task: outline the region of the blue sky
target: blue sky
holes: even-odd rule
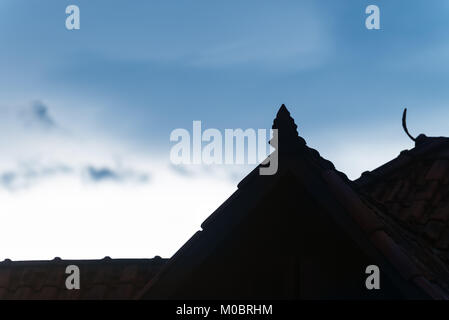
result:
[[[50,234],[36,249],[24,243],[6,249],[3,258],[51,258],[56,255],[75,258],[110,256],[148,256],[154,254],[169,256],[199,227],[199,223],[235,190],[236,182],[249,168],[174,168],[169,164],[170,132],[176,128],[191,128],[193,120],[201,120],[205,128],[269,128],[279,106],[285,103],[295,119],[301,136],[342,171],[355,179],[361,172],[377,167],[413,145],[402,131],[400,120],[403,107],[409,108],[409,129],[413,134],[448,135],[449,67],[447,60],[449,53],[449,4],[443,0],[429,2],[332,0],[288,1],[174,1],[0,0],[0,133],[4,138],[0,145],[3,150],[0,162],[0,198],[7,199],[8,213],[1,212],[11,231],[10,238],[25,218],[35,222],[41,230],[31,229],[30,240],[38,234]],[[75,239],[67,248],[54,246],[55,231],[70,222],[70,215],[63,219],[59,211],[78,212],[78,228],[93,225],[85,230],[85,244]],[[72,3],[81,9],[81,30],[69,31],[65,28],[65,7]],[[379,5],[381,14],[381,30],[366,30],[364,9],[371,4]],[[110,220],[108,231],[101,231],[103,241],[95,242],[98,225]],[[140,225],[153,225],[154,235],[137,236]],[[113,207],[125,210],[127,214],[111,219],[105,214]],[[124,222],[130,232],[114,244],[113,239]],[[204,198],[204,192],[213,192],[200,210],[196,204]],[[173,196],[181,207],[167,206]],[[130,202],[141,203],[133,212]],[[55,197],[65,201],[49,204]]]

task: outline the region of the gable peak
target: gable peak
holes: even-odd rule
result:
[[[284,104],[282,104],[282,105],[278,111],[275,119],[274,120],[272,128],[284,132],[288,132],[294,135],[298,136],[297,127],[294,120],[290,115],[290,113]]]
[[[298,142],[305,146],[305,140],[299,137],[297,129],[298,127],[295,122],[287,108],[283,103],[278,111],[275,119],[274,119],[272,128],[278,130],[278,136],[279,146],[285,145],[284,149],[289,148],[288,145],[292,145]],[[274,148],[279,147],[277,146],[273,146]],[[287,151],[286,149],[282,151]]]

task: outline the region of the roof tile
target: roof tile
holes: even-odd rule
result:
[[[414,202],[412,207],[410,209],[410,214],[409,216],[413,218],[413,220],[422,224],[426,221],[425,215],[428,204],[427,201],[419,200]]]
[[[339,178],[335,171],[331,170],[322,172],[322,177],[327,181],[333,192],[337,195],[339,200],[355,221],[363,230],[369,234],[383,227],[382,222],[378,218],[357,195],[356,197],[354,190],[351,188]]]
[[[386,232],[382,230],[378,230],[371,235],[371,239],[376,246],[393,264],[404,276],[406,279],[410,279],[415,276],[422,274],[422,273],[395,242]]]
[[[440,180],[448,173],[449,169],[449,161],[445,159],[439,159],[441,160],[436,160],[427,174],[426,177],[427,180]]]
[[[423,186],[421,186],[421,190],[414,195],[415,200],[428,200],[432,199],[438,189],[439,185],[439,183],[437,180],[433,180],[428,182]]]
[[[16,300],[23,299],[28,299],[28,298],[33,296],[32,293],[33,292],[32,288],[23,286],[22,287],[18,287],[15,291],[12,297],[12,299]]]
[[[107,299],[122,299],[125,297],[132,297],[135,293],[137,291],[133,285],[131,284],[118,284],[110,287],[105,297]]]
[[[425,227],[424,232],[425,236],[429,239],[433,241],[434,241],[438,240],[445,226],[444,224],[440,222],[435,220],[430,220]]]
[[[432,284],[425,278],[421,276],[420,276],[413,279],[413,282],[421,287],[421,288],[425,289],[428,294],[434,299],[441,300],[443,299],[447,299],[448,297],[441,289],[437,284]]]
[[[381,209],[381,214],[390,227],[394,230],[392,237],[407,248],[407,252],[416,264],[423,268],[423,278],[415,280],[420,287],[430,287],[434,290],[439,291],[428,279],[435,278],[440,288],[448,289],[449,285],[449,187],[449,138],[429,137],[424,144],[418,144],[408,153],[409,157],[407,162],[397,158],[375,170],[371,175],[362,177],[354,182],[359,191],[377,200]],[[377,188],[383,189],[381,198],[376,197],[378,193]],[[395,188],[395,184],[401,184],[402,188],[398,193]],[[384,199],[394,199],[392,203]],[[441,156],[442,152],[446,154],[445,158]],[[390,181],[386,185],[384,181]]]
[[[7,288],[10,282],[12,270],[8,268],[2,267],[0,267],[0,288]]]
[[[90,287],[86,293],[80,297],[83,299],[98,299],[96,300],[102,299],[106,296],[108,287],[107,285],[97,284],[96,284],[91,287]]]
[[[431,218],[435,220],[439,220],[445,222],[449,220],[449,202],[445,202],[447,203],[441,203],[437,209],[431,214]]]
[[[443,231],[439,241],[437,242],[436,246],[441,249],[449,249],[449,228],[445,228],[445,230]]]
[[[128,265],[130,266],[126,266],[122,273],[120,278],[120,282],[128,282],[138,276],[139,271],[138,266],[134,265]]]
[[[44,286],[46,287],[42,287],[39,294],[39,299],[44,300],[52,300],[58,297],[59,292],[59,288],[58,288],[51,286]]]
[[[126,259],[78,260],[27,261],[0,263],[0,298],[9,299],[98,299],[102,298],[117,299],[132,299],[136,289],[144,286],[161,268],[166,263],[166,259],[156,258],[158,259]],[[76,264],[80,269],[81,274],[80,283],[82,287],[78,290],[68,290],[65,286],[65,280],[67,276],[65,272],[66,266]],[[123,285],[118,286],[119,282]]]
[[[0,299],[6,299],[8,295],[8,289],[3,287],[0,287]]]

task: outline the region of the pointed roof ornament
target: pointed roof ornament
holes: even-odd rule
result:
[[[277,113],[275,120],[274,118],[272,129],[277,129],[278,139],[278,143],[276,146],[275,139],[270,140],[270,144],[280,152],[285,153],[293,151],[298,144],[305,146],[306,144],[304,139],[298,135],[297,126],[294,120],[290,115],[290,113],[284,104],[282,105]]]
[[[287,130],[293,133],[293,130],[298,136],[297,130],[297,126],[294,121],[294,120],[290,115],[290,113],[284,104],[282,104],[282,105],[277,113],[276,117],[274,120],[273,125],[273,129],[283,130]]]

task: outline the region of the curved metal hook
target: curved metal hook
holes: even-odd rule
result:
[[[405,132],[410,138],[411,139],[414,141],[416,141],[416,137],[415,139],[409,132],[407,128],[406,119],[407,112],[407,108],[405,108],[403,112],[402,121],[402,125]]]

